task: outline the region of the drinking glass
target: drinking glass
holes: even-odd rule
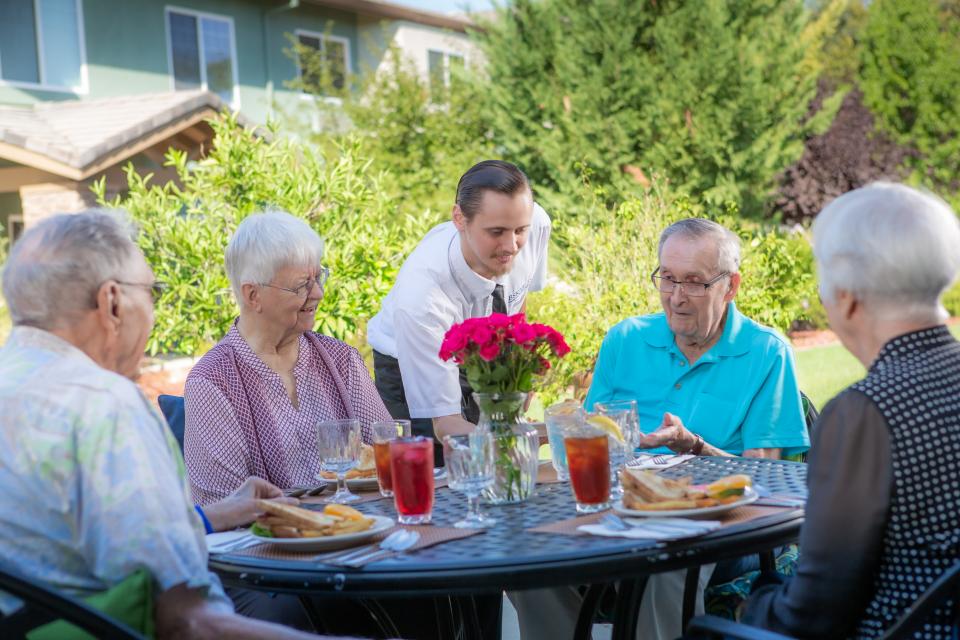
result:
[[[581,513],[591,513],[609,508],[611,480],[608,436],[602,431],[585,423],[569,426],[564,433],[564,442],[571,483],[576,501],[577,511]]]
[[[445,454],[445,464],[448,475],[448,485],[451,489],[464,493],[468,500],[468,510],[466,516],[453,525],[458,528],[486,528],[494,525],[496,520],[483,514],[480,509],[479,498],[482,492],[494,483],[494,443],[493,436],[487,432],[459,436],[446,436],[444,440],[448,448]]]
[[[398,513],[398,522],[402,524],[418,524],[429,523],[431,519],[434,494],[433,455],[433,440],[422,436],[393,439],[389,444],[391,465],[391,472],[395,506]]]
[[[574,401],[566,401],[552,405],[545,410],[545,420],[553,467],[556,471],[558,479],[562,481],[570,480],[563,434],[567,426],[582,422],[586,414],[579,403]]]
[[[398,419],[394,420],[372,423],[371,428],[379,491],[383,497],[393,497],[389,442],[399,437],[409,437],[411,426],[409,420]]]
[[[594,404],[594,411],[601,415],[605,415],[618,424],[631,454],[639,445],[641,433],[639,422],[637,400],[630,399],[605,402],[598,402]]]
[[[622,465],[635,457],[635,449],[639,446],[640,438],[639,420],[636,400],[629,399],[599,403],[595,403],[594,408],[597,414],[606,416],[615,422],[619,427],[624,439],[622,443],[613,438],[610,439],[611,480],[612,486],[611,492],[614,499],[622,498],[623,492],[619,477],[619,470]]]
[[[348,490],[344,475],[358,464],[361,441],[361,425],[358,419],[338,419],[340,420],[321,421],[317,427],[317,435],[318,447],[322,470],[335,473],[337,478],[337,492],[323,502],[343,504],[358,501],[359,497]]]

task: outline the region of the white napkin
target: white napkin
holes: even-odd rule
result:
[[[206,542],[209,553],[222,553],[238,551],[262,542],[251,535],[248,529],[241,529],[231,531],[219,532],[206,535]]]
[[[667,454],[655,454],[641,453],[636,455],[635,459],[628,461],[625,465],[632,469],[665,469],[675,466],[695,457],[690,454],[679,454],[675,455]]]
[[[632,526],[625,530],[620,530],[601,523],[579,526],[578,530],[594,535],[609,537],[621,537],[635,539],[662,540],[674,540],[698,536],[714,531],[721,526],[721,522],[713,520],[696,520],[680,518],[623,518],[624,522]]]

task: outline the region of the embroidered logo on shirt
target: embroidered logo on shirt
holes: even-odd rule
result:
[[[527,281],[512,291],[511,292],[508,298],[508,305],[512,306],[514,302],[524,296],[532,281],[532,276]]]

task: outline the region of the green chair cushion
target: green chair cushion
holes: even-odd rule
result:
[[[84,603],[109,617],[125,624],[148,638],[155,638],[154,619],[154,584],[151,574],[143,569],[139,569],[121,582],[108,590],[81,599]],[[58,620],[37,628],[27,634],[28,640],[95,640],[93,636],[64,620]]]

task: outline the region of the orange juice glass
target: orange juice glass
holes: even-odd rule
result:
[[[383,497],[393,497],[389,442],[398,438],[410,436],[410,420],[392,420],[373,423],[371,429],[379,490]]]

